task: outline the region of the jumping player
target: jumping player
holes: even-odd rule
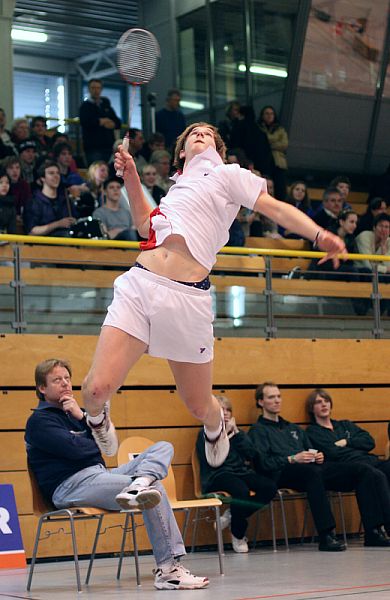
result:
[[[168,360],[179,394],[192,414],[204,424],[206,458],[211,466],[221,466],[230,450],[219,403],[212,393],[213,334],[209,275],[218,252],[228,240],[228,230],[241,205],[263,214],[270,219],[310,240],[327,253],[323,260],[331,259],[338,265],[337,254],[347,252],[341,239],[322,229],[303,213],[291,205],[278,201],[267,193],[266,181],[236,164],[224,165],[226,148],[216,128],[206,123],[191,124],[178,138],[175,150],[175,184],[152,212],[144,196],[133,158],[121,145],[115,157],[115,168],[123,170],[124,184],[128,194],[133,220],[140,235],[149,241],[141,243],[141,252],[134,266],[115,280],[114,297],[104,321],[91,368],[83,384],[83,400],[88,413],[88,421],[100,450],[109,455],[115,454],[118,445],[115,430],[109,417],[108,400],[123,383],[130,369],[145,352]]]

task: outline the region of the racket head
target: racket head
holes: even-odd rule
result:
[[[133,28],[126,31],[119,40],[117,46],[117,64],[118,70],[122,78],[128,83],[135,85],[142,85],[148,83],[156,74],[160,63],[161,55],[160,47],[156,38],[152,33],[144,29],[137,28]]]

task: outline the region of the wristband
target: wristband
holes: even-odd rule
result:
[[[313,249],[319,248],[318,247],[318,239],[320,235],[322,230],[320,228],[317,233],[313,241]]]

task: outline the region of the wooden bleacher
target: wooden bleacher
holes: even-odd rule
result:
[[[237,423],[245,429],[259,416],[254,401],[254,391],[257,384],[265,380],[274,380],[282,387],[284,403],[282,413],[286,419],[302,424],[308,423],[304,408],[304,400],[311,389],[320,385],[329,390],[334,402],[333,417],[352,419],[369,431],[377,440],[376,453],[384,453],[387,437],[387,424],[390,412],[390,391],[386,358],[390,350],[390,340],[315,340],[218,338],[215,345],[214,391],[226,393],[232,400]],[[33,514],[26,469],[25,447],[23,439],[25,422],[36,402],[33,379],[35,365],[43,359],[54,356],[67,358],[72,362],[75,396],[80,399],[80,385],[89,368],[97,340],[95,336],[39,335],[12,335],[0,335],[0,351],[2,358],[0,389],[2,422],[0,434],[0,483],[10,483],[14,485],[26,554],[30,557],[37,521]],[[198,424],[185,408],[174,388],[174,382],[166,361],[144,356],[127,377],[123,387],[115,396],[112,403],[112,416],[121,440],[130,435],[142,435],[156,441],[164,439],[173,443],[176,451],[173,462],[180,499],[193,496],[191,462],[191,453],[198,431]],[[41,542],[40,556],[63,556],[69,554],[69,536],[57,535]],[[289,537],[300,537],[304,506],[301,500],[287,503]],[[121,527],[112,527],[99,541],[98,552],[118,552],[122,532]],[[354,497],[347,496],[345,502],[347,532],[357,532],[360,520]],[[89,553],[92,528],[87,521],[79,524],[79,554]],[[210,523],[204,523],[198,536],[200,544],[215,544],[215,534]],[[269,519],[267,514],[262,521],[261,539],[271,540]],[[150,547],[144,528],[137,532],[141,550]],[[105,517],[105,528],[123,523],[119,515]],[[115,466],[115,459],[109,459],[108,465]],[[280,523],[276,534],[281,537]]]

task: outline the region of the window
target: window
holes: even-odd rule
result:
[[[48,128],[59,126],[59,130],[64,131],[65,105],[65,93],[64,78],[60,76],[34,73],[22,71],[14,71],[14,114],[15,118],[30,116],[45,116],[48,120]]]

